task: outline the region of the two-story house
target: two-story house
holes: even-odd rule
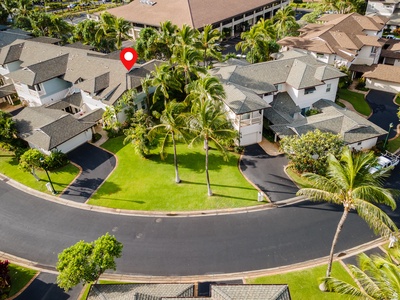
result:
[[[364,118],[355,116],[356,114],[337,107],[334,102],[338,86],[339,78],[346,75],[334,67],[318,62],[313,56],[300,51],[288,51],[282,53],[278,60],[254,64],[245,64],[236,60],[231,60],[224,66],[219,66],[209,72],[218,76],[223,83],[227,95],[225,101],[226,107],[234,126],[240,133],[239,145],[246,145],[260,142],[262,138],[263,123],[265,120],[277,138],[289,135],[299,135],[307,131],[317,129],[341,134],[346,142],[354,148],[361,149],[370,148],[375,145],[378,137],[386,132]],[[307,116],[311,109],[317,116]],[[323,127],[327,124],[332,124],[328,127]]]
[[[18,40],[13,43],[2,48],[0,54],[0,72],[6,79],[11,81],[24,105],[31,107],[46,107],[35,112],[35,119],[30,119],[31,114],[25,113],[15,117],[16,121],[35,124],[37,127],[21,126],[20,131],[20,136],[29,142],[31,146],[36,147],[45,152],[53,150],[51,146],[57,145],[57,149],[67,152],[78,146],[91,138],[91,133],[83,133],[82,126],[75,122],[77,126],[71,126],[65,139],[57,138],[58,142],[35,145],[34,139],[27,137],[34,136],[34,131],[42,130],[46,125],[48,140],[54,139],[50,134],[60,134],[60,121],[61,115],[53,119],[36,117],[40,114],[43,115],[48,114],[54,116],[53,110],[58,110],[66,112],[82,123],[90,123],[92,128],[101,118],[103,113],[107,106],[114,105],[126,90],[140,86],[140,80],[137,79],[138,73],[144,76],[154,68],[155,63],[149,62],[144,66],[137,64],[132,71],[132,77],[119,60],[118,55],[109,55],[72,47],[65,47],[28,40],[26,41]],[[77,138],[71,143],[70,138],[83,134],[82,138]],[[144,104],[137,103],[142,108]],[[140,72],[134,71],[143,68]],[[45,120],[51,123],[41,122]]]
[[[349,14],[327,14],[318,19],[318,24],[309,24],[299,30],[301,34],[299,37],[287,37],[277,42],[282,46],[282,50],[296,49],[304,51],[314,56],[317,60],[332,65],[349,67],[359,65],[368,65],[377,64],[384,42],[381,38],[387,19],[381,16],[363,16],[357,13]]]
[[[387,26],[392,30],[398,28],[400,25],[400,0],[368,0],[367,2],[366,15],[378,15],[383,16],[388,18]]]

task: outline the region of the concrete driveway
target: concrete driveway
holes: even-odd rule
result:
[[[265,153],[265,151],[257,144],[245,147],[245,152],[240,162],[240,167],[245,176],[267,195],[272,202],[289,199],[295,197],[298,190],[297,186],[290,180],[284,171],[284,167],[288,164],[287,158],[283,155],[275,156],[271,156]]]
[[[367,101],[373,111],[373,113],[369,120],[383,129],[388,130],[389,128],[389,124],[393,123],[394,127],[390,133],[389,138],[393,138],[396,134],[396,128],[399,121],[397,114],[398,106],[393,102],[394,94],[386,92],[374,90],[372,90],[367,94],[366,99]],[[385,139],[387,135],[380,137],[380,139]]]
[[[61,198],[83,203],[87,201],[100,186],[113,170],[116,165],[116,158],[110,153],[100,148],[88,143],[86,143],[67,154],[70,161],[78,165],[82,168],[82,172],[68,188],[62,193]]]

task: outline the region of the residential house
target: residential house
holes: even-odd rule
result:
[[[286,51],[290,49],[298,49],[309,53],[319,61],[332,65],[339,66],[345,66],[349,68],[354,65],[368,65],[377,64],[384,42],[381,38],[387,18],[380,16],[363,16],[357,13],[349,14],[327,14],[318,19],[319,23],[315,24],[309,24],[299,30],[301,34],[297,37],[287,37],[277,42],[282,46],[282,50]]]
[[[213,75],[218,76],[221,80],[227,95],[225,100],[226,108],[234,126],[240,133],[239,145],[243,146],[260,142],[262,138],[264,109],[268,107],[278,95],[284,93],[291,96],[299,107],[299,115],[306,112],[314,102],[322,98],[334,101],[339,78],[345,75],[335,68],[318,62],[310,55],[297,51],[289,51],[282,54],[278,60],[253,64],[245,64],[236,60],[231,60],[224,66],[217,67],[209,72]]]
[[[264,300],[291,300],[288,285],[266,285],[262,284],[258,285],[226,284],[211,284],[210,290],[210,294],[206,296],[201,296],[196,293],[195,284],[186,284],[182,283],[176,284],[154,284],[93,284],[86,299],[90,300],[104,299],[117,300],[129,299],[144,300],[159,300],[176,299],[187,300],[191,299],[206,300],[220,299],[231,300],[241,299]]]
[[[125,5],[107,10],[108,12],[117,17],[121,17],[132,23],[133,27],[130,33],[131,37],[137,38],[141,29],[148,27],[154,27],[159,28],[161,23],[169,20],[180,27],[184,24],[200,30],[206,25],[210,24],[222,32],[224,28],[228,29],[232,36],[255,24],[261,18],[271,18],[277,10],[289,4],[289,0],[249,0],[245,1],[237,0],[230,1],[229,3],[223,0],[159,0],[155,1],[145,0],[137,0]],[[90,18],[99,19],[99,15],[92,15]]]
[[[400,26],[400,5],[399,7],[400,1],[398,0],[368,0],[367,2],[366,15],[378,15],[383,16],[388,18],[387,26],[393,30]]]
[[[237,60],[231,60],[224,65],[218,66],[209,72],[222,80],[227,96],[225,100],[226,107],[233,124],[241,132],[239,145],[246,145],[261,142],[265,116],[268,126],[275,134],[276,139],[288,135],[301,135],[307,131],[295,128],[301,125],[313,123],[317,123],[315,115],[308,118],[307,114],[310,109],[317,110],[320,124],[331,122],[332,115],[339,115],[348,116],[351,112],[344,113],[340,110],[330,110],[320,107],[320,101],[334,104],[338,86],[339,78],[346,75],[334,67],[318,62],[313,56],[300,51],[293,50],[281,53],[277,60],[254,64],[237,63]],[[341,128],[341,123],[335,123],[339,118],[335,119],[334,126],[327,128],[313,126],[303,127],[308,130],[321,129],[342,134],[345,141],[355,148],[369,148],[375,145],[378,137],[386,132],[362,117],[353,116],[355,121],[346,127]],[[363,133],[353,134],[351,139],[348,131],[359,127],[365,127],[372,128],[367,135]]]
[[[400,66],[400,42],[399,40],[387,39],[385,43],[384,47],[381,52],[381,56],[379,62],[380,63],[388,65]]]
[[[394,93],[396,94],[400,92],[400,66],[395,66],[379,64],[372,70],[364,73],[363,77],[366,79],[366,87],[370,89],[380,90],[382,91]]]
[[[114,54],[108,55],[74,47],[64,47],[52,44],[39,42],[32,40],[18,40],[2,48],[0,54],[0,72],[6,79],[11,81],[19,97],[25,106],[34,107],[45,107],[49,109],[40,112],[44,113],[56,109],[69,113],[82,123],[87,122],[87,115],[93,127],[102,118],[102,112],[109,106],[114,105],[127,89],[140,87],[139,73],[132,70],[134,81],[119,59],[119,53],[116,60]],[[34,136],[33,131],[38,130],[46,124],[32,122],[35,126],[30,128],[31,132],[23,132],[20,137]],[[155,62],[148,62],[140,74],[146,74],[154,68]],[[37,146],[44,151],[54,150],[54,145],[50,143],[48,147]],[[74,145],[79,146],[84,140],[75,138]],[[56,134],[59,130],[48,130],[47,134]],[[73,150],[72,146],[65,146],[62,150]],[[21,116],[25,117],[29,115],[25,113],[16,118],[21,122]],[[133,69],[140,69],[143,65],[136,64]],[[91,134],[85,133],[87,140],[91,139]],[[36,145],[31,138],[28,142],[32,145]],[[73,135],[78,132],[73,131],[69,133]],[[143,97],[141,102],[146,103]],[[50,140],[55,137],[49,136]],[[81,127],[76,125],[75,129]],[[141,107],[144,105],[138,102]]]

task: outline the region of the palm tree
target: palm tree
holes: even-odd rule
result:
[[[264,35],[265,36],[269,38],[269,40],[274,39],[276,38],[276,34],[275,27],[273,23],[272,19],[264,19],[262,18],[254,25],[258,31],[262,32]]]
[[[176,38],[175,42],[177,45],[184,46],[194,46],[198,33],[198,32],[188,25],[184,24],[176,33]]]
[[[373,152],[368,152],[352,153],[350,149],[346,146],[343,150],[340,160],[336,159],[332,154],[328,154],[328,161],[327,175],[323,176],[312,173],[307,173],[303,174],[311,184],[312,188],[303,188],[297,192],[298,195],[304,195],[315,201],[324,201],[335,204],[342,205],[344,209],[342,216],[338,224],[332,243],[326,277],[330,277],[335,247],[342,229],[344,223],[350,211],[354,209],[363,220],[377,233],[384,236],[389,236],[393,231],[397,231],[397,227],[387,214],[380,209],[377,205],[384,204],[389,206],[394,210],[397,205],[392,195],[391,191],[382,187],[383,182],[382,178],[386,176],[387,170],[384,169],[379,172],[371,174],[368,169],[376,163],[376,158]]]
[[[181,86],[180,82],[176,79],[175,75],[169,64],[163,64],[159,66],[155,66],[155,70],[151,72],[151,77],[146,77],[143,82],[146,88],[152,86],[156,88],[153,95],[153,104],[162,96],[164,97],[164,104],[166,104],[170,97],[170,94],[174,91],[181,91]]]
[[[293,26],[294,28],[295,26],[296,30],[300,27],[299,26],[296,22],[295,15],[295,11],[293,10],[291,6],[285,6],[285,7],[278,10],[273,18],[273,22],[277,33],[277,37],[280,38],[287,36],[290,31],[293,31]]]
[[[348,266],[352,275],[358,282],[361,287],[357,287],[333,277],[325,278],[324,282],[328,289],[328,290],[336,293],[350,295],[363,298],[364,299],[374,299],[378,300],[387,299],[398,299],[400,294],[400,268],[398,264],[395,260],[399,261],[400,257],[400,253],[398,249],[396,249],[392,252],[393,258],[390,254],[384,257],[377,255],[372,255],[369,257],[363,253],[358,256],[358,263],[359,267],[352,265]]]
[[[122,41],[125,39],[129,39],[130,37],[128,33],[131,27],[130,23],[122,18],[117,18],[107,12],[100,15],[100,25],[98,30],[96,33],[96,37],[97,43],[104,39],[109,41],[111,45],[115,45],[109,50],[111,51],[115,49],[121,49],[122,45]]]
[[[212,196],[209,174],[209,142],[212,142],[215,146],[223,155],[225,160],[227,157],[227,153],[224,146],[235,138],[237,137],[237,132],[232,128],[231,124],[228,120],[225,112],[222,106],[222,102],[216,102],[210,99],[204,100],[199,100],[192,102],[191,112],[187,117],[187,121],[191,132],[194,136],[189,145],[191,146],[195,143],[203,141],[205,148],[205,166],[208,194],[208,196]]]
[[[200,52],[195,48],[187,45],[177,46],[176,45],[174,53],[171,58],[172,63],[174,64],[176,73],[181,77],[182,73],[185,79],[185,84],[188,84],[191,80],[192,75],[196,76],[200,73],[206,73],[205,68],[198,65],[198,63],[202,60],[202,56]]]
[[[163,160],[166,156],[165,148],[170,138],[173,145],[174,156],[175,176],[175,182],[180,184],[181,180],[179,176],[178,165],[176,146],[177,140],[185,139],[186,132],[186,128],[184,120],[182,113],[185,107],[184,103],[177,103],[176,101],[172,101],[167,104],[165,109],[162,113],[160,117],[160,124],[153,126],[148,133],[150,138],[153,138],[155,134],[162,133],[164,136],[161,141],[161,146],[160,155]]]
[[[267,43],[270,38],[266,36],[264,32],[255,26],[253,26],[250,30],[241,34],[242,41],[235,45],[236,50],[240,50],[244,53],[246,53],[247,60],[251,63],[255,63],[269,60],[267,55],[268,51],[268,43]]]
[[[0,2],[0,5],[2,8],[7,14],[7,15],[13,19],[14,17],[14,13],[15,9],[17,6],[17,2],[14,0],[4,0]]]
[[[170,21],[166,21],[166,22],[161,23],[160,31],[159,31],[157,39],[157,44],[161,53],[162,53],[164,59],[168,60],[171,58],[172,54],[172,50],[171,45],[174,45],[176,41],[176,36],[178,29],[179,28]]]
[[[83,43],[83,44],[90,45],[97,48],[98,44],[95,37],[98,29],[99,23],[93,20],[87,19],[75,25],[73,32],[73,36],[72,36],[70,41],[75,42],[79,41]]]
[[[192,82],[185,87],[185,89],[188,95],[186,101],[190,103],[198,100],[203,101],[209,100],[214,102],[221,101],[226,97],[225,92],[220,82],[217,77],[214,77],[208,74],[206,76],[202,77],[197,80]]]
[[[207,58],[214,58],[220,61],[222,57],[219,47],[215,44],[219,41],[220,41],[221,36],[220,32],[216,29],[213,29],[212,25],[206,25],[200,35],[199,39],[200,45],[200,49],[204,51],[203,60],[204,66],[207,67]]]

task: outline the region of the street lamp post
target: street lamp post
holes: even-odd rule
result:
[[[54,187],[49,174],[47,168],[44,163],[44,159],[42,157],[40,160],[42,166],[45,171],[52,190],[52,194],[54,195],[57,194],[57,193]]]
[[[386,148],[386,144],[387,144],[391,129],[393,128],[393,123],[390,123],[389,125],[389,129],[383,146],[384,150]]]

